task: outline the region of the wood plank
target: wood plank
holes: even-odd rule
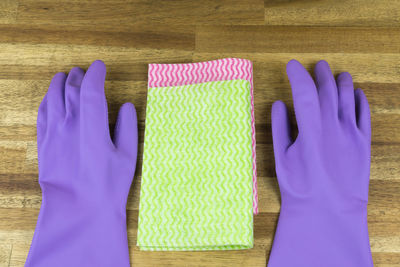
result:
[[[369,26],[373,27],[382,26],[400,26],[400,4],[398,1],[382,0],[378,1],[370,0],[308,0],[304,1],[294,0],[265,0],[265,18],[266,24],[273,25],[316,25],[339,26]]]
[[[114,28],[109,29],[99,28],[88,29],[88,27],[74,26],[66,26],[58,25],[54,26],[44,25],[36,25],[8,24],[6,25],[0,25],[0,43],[15,43],[38,44],[52,44],[83,45],[106,46],[143,48],[154,49],[194,50],[195,36],[194,27],[186,25],[178,25],[174,27],[163,25],[156,27],[148,25],[128,27],[128,29]]]
[[[76,1],[72,4],[67,0],[59,0],[55,1],[51,0],[38,1],[34,0],[20,0],[17,19],[18,24],[19,23],[78,25],[84,26],[89,25],[103,26],[107,28],[114,27],[118,27],[122,24],[127,25],[166,24],[171,25],[178,25],[187,24],[191,25],[204,24],[264,24],[264,5],[263,0],[244,1],[234,0],[236,1],[223,0],[218,2],[210,0],[202,1],[192,0],[184,1],[174,0],[165,2],[161,1],[156,2],[152,1],[136,0],[122,1],[124,0],[88,1]]]
[[[389,27],[385,28],[340,27],[271,26],[216,26],[199,26],[196,31],[196,52],[218,52],[243,53],[247,52],[258,53],[377,53],[400,53],[400,28]]]
[[[266,250],[261,248],[254,248],[250,250],[236,251],[223,251],[193,252],[150,252],[140,251],[136,248],[131,251],[131,264],[134,266],[160,266],[160,262],[162,266],[200,266],[209,267],[216,266],[214,267],[225,266],[266,266]]]

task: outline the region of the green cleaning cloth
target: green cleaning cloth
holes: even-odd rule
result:
[[[250,83],[244,80],[229,80],[170,87],[148,88],[142,177],[137,245],[143,250],[214,250],[247,249],[253,247],[252,175],[253,174],[252,155],[251,105]]]

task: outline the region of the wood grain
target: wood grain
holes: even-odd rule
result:
[[[130,25],[163,24],[174,25],[191,24],[189,25],[206,24],[264,24],[264,4],[262,0],[241,1],[237,0],[231,1],[227,0],[217,1],[208,0],[202,1],[193,0],[181,1],[177,0],[167,1],[124,0],[84,1],[56,0],[39,1],[33,0],[20,0],[17,19],[19,23],[33,22],[37,24],[98,25],[108,27],[121,24]]]
[[[239,53],[248,52],[283,53],[321,53],[399,53],[400,49],[400,28],[375,28],[351,27],[332,27],[288,26],[235,26],[199,26],[196,32],[196,51],[201,52],[235,52]]]
[[[16,21],[17,12],[18,2],[13,0],[4,0],[0,2],[0,24],[3,24],[12,23]]]
[[[372,0],[265,0],[265,23],[272,25],[307,25],[350,26],[368,26],[372,27],[383,26],[400,26],[400,4],[398,1],[382,0],[378,1]]]
[[[114,127],[118,109],[121,104],[130,101],[136,105],[139,123],[139,155],[136,175],[128,200],[128,234],[132,266],[263,266],[267,264],[280,209],[280,195],[275,173],[271,131],[270,111],[272,103],[279,99],[287,103],[291,114],[294,133],[296,129],[289,84],[285,71],[287,61],[296,57],[311,71],[318,60],[324,59],[329,62],[335,75],[346,70],[352,74],[355,86],[364,89],[370,104],[373,124],[370,192],[369,196],[368,217],[371,246],[375,267],[400,266],[400,12],[400,1],[370,0],[240,0],[205,1],[107,0],[103,1],[87,0],[5,0],[0,3],[0,266],[23,266],[32,238],[41,202],[41,193],[38,181],[36,137],[36,123],[37,109],[55,72],[67,72],[76,65],[86,69],[93,60],[102,59],[107,65],[106,91],[110,120],[110,128]],[[147,87],[147,63],[178,63],[204,61],[224,57],[240,57],[252,60],[254,64],[255,105],[260,212],[255,218],[255,246],[253,250],[197,252],[142,252],[136,246],[136,241]]]

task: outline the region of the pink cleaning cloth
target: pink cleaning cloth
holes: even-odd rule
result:
[[[182,64],[149,64],[148,77],[148,88],[158,87],[177,86],[216,81],[233,80],[241,79],[249,81],[251,85],[251,114],[252,136],[253,177],[253,213],[258,215],[258,202],[257,181],[256,158],[256,149],[255,126],[254,107],[253,74],[252,62],[246,59],[232,58],[227,58],[205,62]]]

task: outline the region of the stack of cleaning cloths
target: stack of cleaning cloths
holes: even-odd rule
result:
[[[257,214],[257,194],[255,152],[255,138],[252,75],[252,65],[249,60],[229,58],[215,61],[189,64],[150,64],[147,108],[138,234],[138,245],[143,250],[213,250],[244,249],[253,247],[253,211]]]

